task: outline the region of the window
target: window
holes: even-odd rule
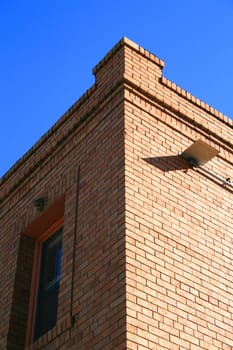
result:
[[[40,267],[37,291],[37,302],[35,312],[34,335],[34,341],[49,330],[55,326],[57,319],[58,296],[60,279],[61,267],[62,245],[62,236],[63,228],[60,228],[53,234],[48,238],[41,243],[40,256]]]
[[[62,249],[62,243],[64,220],[65,196],[63,196],[39,215],[24,231],[24,235],[33,239],[33,259],[30,277],[30,297],[27,304],[27,316],[26,332],[24,344],[27,347],[55,326],[59,321],[58,317],[59,299],[59,290],[61,287],[61,271]]]

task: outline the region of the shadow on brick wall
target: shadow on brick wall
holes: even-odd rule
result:
[[[178,171],[178,170],[182,171],[186,173],[188,169],[192,169],[192,166],[184,159],[178,155],[174,156],[167,156],[157,157],[147,158],[143,158],[143,160],[159,169],[164,172],[174,171]],[[197,168],[193,168],[193,172],[194,171],[198,172],[201,176],[206,178],[208,181],[212,181],[213,182],[217,185],[223,188],[229,192],[233,193],[233,188],[228,186],[227,183],[217,179],[204,171],[204,169],[195,167]]]
[[[164,156],[160,157],[144,158],[142,159],[144,160],[150,164],[165,172],[170,171],[182,170],[186,170],[190,169],[190,165],[189,164],[186,160],[181,158],[179,155],[174,155],[176,156]]]

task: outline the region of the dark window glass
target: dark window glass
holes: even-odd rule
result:
[[[40,271],[38,293],[38,298],[37,303],[35,324],[34,339],[35,340],[45,333],[50,329],[56,324],[57,317],[58,295],[60,278],[61,268],[62,244],[62,227],[53,235],[43,242],[42,247],[41,258]]]

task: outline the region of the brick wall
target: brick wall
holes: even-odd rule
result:
[[[225,178],[233,178],[232,135],[232,121],[223,118],[220,114],[174,85],[163,79],[155,79],[158,69],[156,64],[152,70],[150,59],[139,59],[141,53],[131,48],[127,48],[127,59],[126,74],[128,78],[125,94],[125,116],[126,230],[126,256],[127,332],[127,349],[167,349],[172,350],[233,349],[233,324],[232,313],[233,299],[232,234],[233,230],[232,215],[232,188],[225,188],[221,181],[206,176],[200,171],[195,171],[179,156],[179,152],[184,150],[196,140],[201,139],[220,151],[219,155],[204,166]],[[135,78],[134,71],[142,72],[141,63],[147,75],[147,80],[140,84],[140,80],[145,74]]]
[[[63,250],[61,280],[59,294],[58,319],[56,327],[40,338],[30,349],[77,349],[77,343],[79,349],[125,349],[125,321],[125,246],[124,231],[125,227],[124,212],[124,129],[123,90],[114,83],[120,72],[112,73],[107,80],[102,81],[101,70],[106,77],[106,69],[111,69],[112,64],[119,61],[123,51],[120,45],[116,51],[110,66],[99,67],[96,83],[12,169],[6,174],[1,183],[1,214],[0,273],[1,279],[0,290],[1,294],[0,305],[0,349],[25,349],[24,340],[26,329],[25,315],[28,311],[32,263],[28,260],[33,254],[33,244],[20,245],[20,239],[25,236],[33,243],[36,235],[60,216],[64,216]],[[41,212],[34,207],[35,200],[46,195],[48,199],[47,207]],[[23,299],[21,292],[26,293]]]
[[[220,113],[163,77],[162,72],[164,64],[161,60],[124,37],[93,69],[97,81],[1,180],[0,237],[0,349],[28,349],[133,350],[154,349],[162,350],[233,349],[232,292],[232,237],[233,226],[231,219],[233,189],[198,169],[193,169],[178,154],[199,138],[217,149],[220,153],[205,166],[225,178],[233,178],[232,137],[233,122]],[[56,326],[31,346],[25,346],[24,341],[32,277],[32,264],[36,236],[61,216],[64,216],[64,229],[62,267],[58,309],[58,320]],[[46,207],[41,213],[35,206],[35,200],[44,196],[49,199]]]

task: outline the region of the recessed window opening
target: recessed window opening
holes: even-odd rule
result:
[[[61,270],[62,244],[62,236],[63,228],[60,228],[53,234],[48,238],[41,243],[40,262],[40,267],[38,284],[37,291],[37,301],[35,317],[34,335],[33,340],[36,340],[42,335],[55,326],[57,319],[58,298]]]
[[[59,290],[61,282],[62,243],[64,220],[65,196],[62,196],[53,204],[49,207],[24,230],[24,235],[31,237],[34,241],[33,248],[33,260],[31,272],[30,291],[30,297],[27,306],[27,320],[25,342],[25,346],[27,347],[54,327],[59,321]]]

